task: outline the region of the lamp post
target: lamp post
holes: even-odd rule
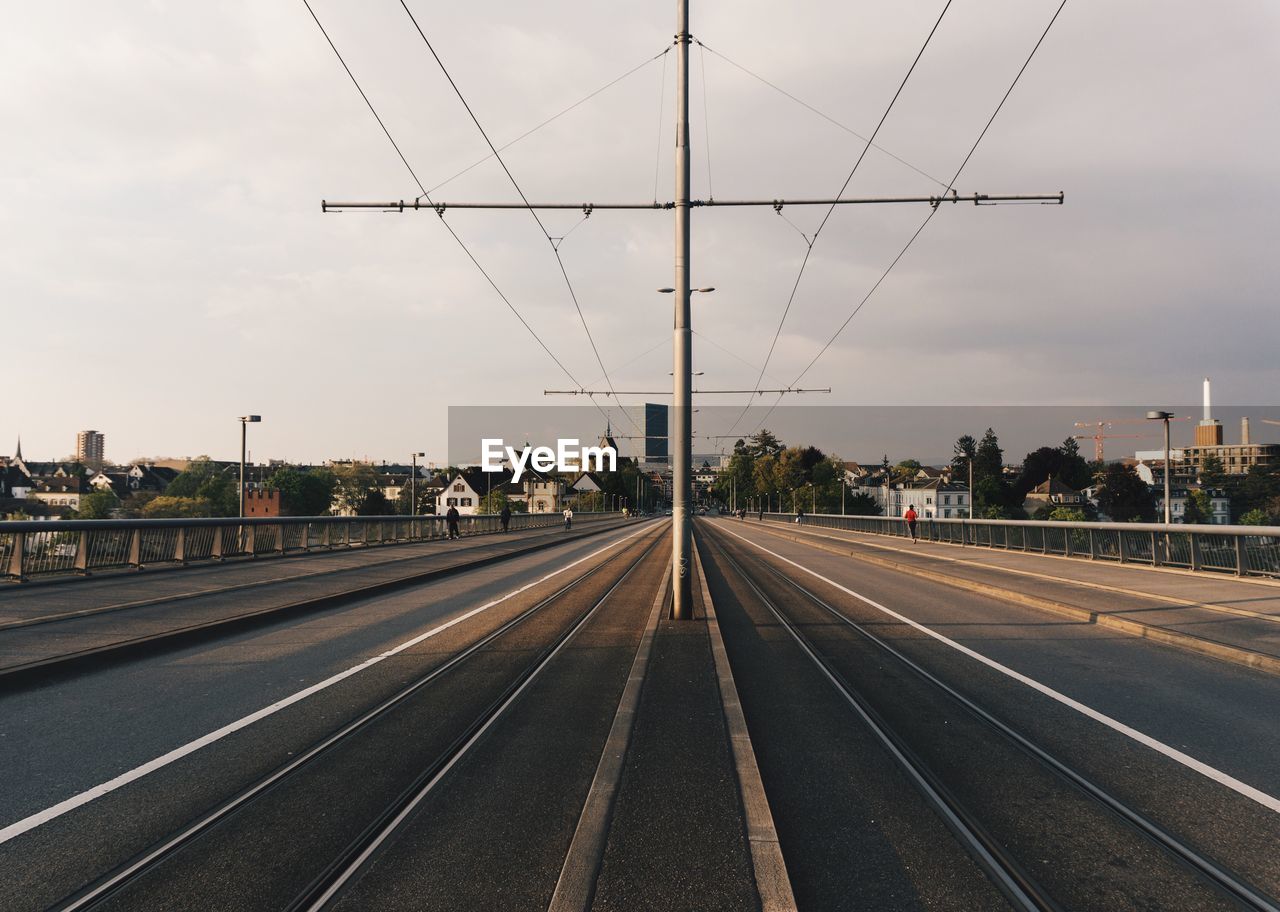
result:
[[[1147,412],[1146,419],[1164,421],[1164,521],[1166,525],[1171,524],[1171,473],[1170,420],[1174,417],[1172,413],[1166,411],[1152,410]]]
[[[677,63],[680,88],[678,92],[676,192],[675,288],[658,289],[663,293],[675,293],[673,329],[673,374],[674,444],[672,456],[673,480],[673,598],[671,616],[675,620],[691,619],[693,614],[690,581],[692,538],[691,508],[691,460],[692,356],[690,299],[693,292],[712,292],[715,288],[691,289],[689,279],[690,254],[689,233],[689,171],[687,58],[689,41],[687,5],[680,6]]]
[[[245,415],[236,419],[242,424],[241,454],[239,472],[239,518],[243,518],[245,511],[245,471],[246,457],[247,423],[258,423],[262,420],[260,415]]]
[[[416,487],[417,467],[416,459],[419,457],[425,457],[425,452],[415,452],[411,454],[412,469],[410,480],[411,495],[410,510],[410,515],[417,515]]]

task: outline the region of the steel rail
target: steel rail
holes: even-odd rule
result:
[[[1192,869],[1207,877],[1236,898],[1263,912],[1280,912],[1280,905],[1235,874],[1184,843],[1166,829],[1130,807],[1063,761],[1059,759],[943,681],[880,637],[841,612],[814,593],[765,562],[760,561],[765,570],[902,663],[919,677],[933,685],[957,702],[971,714],[1011,740],[1026,753],[1040,761],[1158,845],[1171,852]]]
[[[946,787],[887,724],[862,696],[856,693],[843,677],[798,628],[755,583],[743,567],[717,540],[714,547],[796,642],[804,653],[868,727],[978,864],[991,878],[994,884],[1014,906],[1026,912],[1061,912],[1060,906],[1052,899]]]
[[[527,609],[410,683],[277,769],[256,781],[180,830],[142,852],[107,875],[64,900],[56,908],[57,912],[79,912],[90,909],[105,901],[172,856],[179,850],[339,744],[344,743],[440,677],[457,667],[511,630],[520,625],[611,564],[624,553],[624,548],[585,571]],[[623,574],[623,579],[663,538],[658,534]],[[618,587],[616,582],[609,592]]]
[[[176,646],[293,615],[335,607],[358,599],[386,595],[399,590],[425,584],[581,539],[616,530],[618,525],[589,529],[581,533],[562,537],[551,537],[514,553],[501,553],[316,597],[205,620],[179,627],[115,641],[12,665],[0,667],[0,679],[9,687],[18,687],[32,678],[44,683],[50,675],[77,670],[87,663],[123,657],[161,645]]]
[[[381,815],[366,828],[317,879],[286,907],[286,912],[316,912],[329,907],[351,881],[362,873],[368,863],[434,789],[471,750],[518,699],[521,695],[649,555],[667,539],[658,533],[610,587],[528,666],[434,764],[427,768]]]

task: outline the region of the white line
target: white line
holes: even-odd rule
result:
[[[643,528],[497,598],[464,613],[390,649],[170,751],[116,777],[0,829],[0,845],[12,839],[168,765],[340,682],[522,593],[649,530],[647,525]]]
[[[796,562],[726,528],[725,532],[744,542],[793,566],[960,652],[1139,743],[1160,753],[1274,812],[1280,813],[1280,800],[1174,748],[1161,742],[1054,689],[991,659],[933,630]]]

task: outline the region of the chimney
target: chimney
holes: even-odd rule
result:
[[[1241,422],[1241,441],[1242,445],[1248,445],[1251,443],[1250,436],[1250,432],[1249,417],[1242,417]]]
[[[1203,381],[1203,418],[1201,423],[1207,425],[1212,422],[1211,411],[1211,402],[1210,379],[1206,376]]]

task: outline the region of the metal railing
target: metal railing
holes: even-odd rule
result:
[[[1075,522],[921,518],[917,522],[917,537],[925,541],[1098,560],[1250,576],[1280,577],[1280,526],[1191,525],[1147,523]],[[906,522],[900,518],[805,514],[803,525],[898,537],[908,537]],[[794,524],[795,514],[765,513],[766,519]]]
[[[156,565],[184,565],[217,561],[428,541],[448,537],[445,517],[432,515],[407,516],[337,517],[210,518],[129,520],[0,521],[0,577],[19,580],[63,574],[84,574],[111,569],[136,569]],[[510,527],[514,531],[560,525],[564,522],[560,513],[512,513]],[[501,520],[494,514],[460,516],[459,534],[470,535],[498,532]],[[622,516],[615,512],[579,512],[574,515],[575,524]]]

